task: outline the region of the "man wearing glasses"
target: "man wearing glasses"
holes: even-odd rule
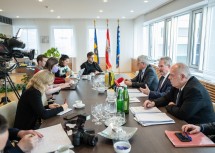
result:
[[[154,69],[149,63],[149,60],[147,56],[143,55],[142,55],[137,58],[137,64],[139,71],[138,75],[134,78],[130,80],[126,79],[124,81],[126,85],[134,88],[138,88],[143,87],[141,88],[146,88],[146,84],[150,90],[156,90],[158,85],[158,78]]]

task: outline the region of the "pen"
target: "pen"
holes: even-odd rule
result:
[[[192,141],[192,137],[189,136],[187,132],[183,132],[190,141]]]

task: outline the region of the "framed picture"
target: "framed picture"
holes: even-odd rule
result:
[[[49,37],[47,36],[41,36],[41,43],[49,43]]]

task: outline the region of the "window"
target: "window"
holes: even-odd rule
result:
[[[189,36],[188,38],[189,30],[189,19],[190,15],[188,14],[186,14],[175,18],[176,22],[176,32],[175,39],[176,37],[175,44],[175,49],[174,47],[176,57],[173,58],[176,59],[176,62],[180,62],[187,63],[188,51],[188,44]]]
[[[149,52],[149,26],[144,26],[143,29],[143,54],[148,56]]]
[[[35,49],[35,51],[39,51],[38,50],[38,34],[37,29],[30,29],[22,28],[22,32],[20,36],[20,40],[24,42],[25,43],[25,47],[24,50],[28,50]],[[35,53],[38,54],[37,52]]]
[[[193,36],[192,40],[194,41],[192,41],[191,58],[191,66],[197,67],[199,66],[200,58],[201,42],[202,25],[202,14],[203,16],[202,10],[197,11],[193,12],[193,28],[192,32],[193,30],[192,38]]]
[[[54,46],[62,53],[60,54],[65,54],[71,57],[76,57],[76,54],[74,50],[74,42],[73,29],[62,29],[54,28]]]
[[[151,50],[150,50],[152,54],[151,53],[152,58],[156,60],[163,56],[164,56],[164,21],[160,21],[162,22],[154,23],[151,27],[151,46],[152,44]]]
[[[171,41],[171,25],[172,23],[170,19],[166,20],[166,47],[165,45],[166,49],[166,56],[172,56],[170,55],[171,47],[170,49]]]
[[[106,40],[106,31],[108,30],[104,29],[96,29],[97,39],[98,51],[99,57],[105,57]],[[95,29],[89,29],[89,40],[88,44],[89,48],[89,51],[93,51],[94,53],[94,37]]]

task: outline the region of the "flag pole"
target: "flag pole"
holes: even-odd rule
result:
[[[119,62],[118,73],[120,73],[120,59]],[[118,27],[119,25],[119,19],[117,21],[118,23]]]

